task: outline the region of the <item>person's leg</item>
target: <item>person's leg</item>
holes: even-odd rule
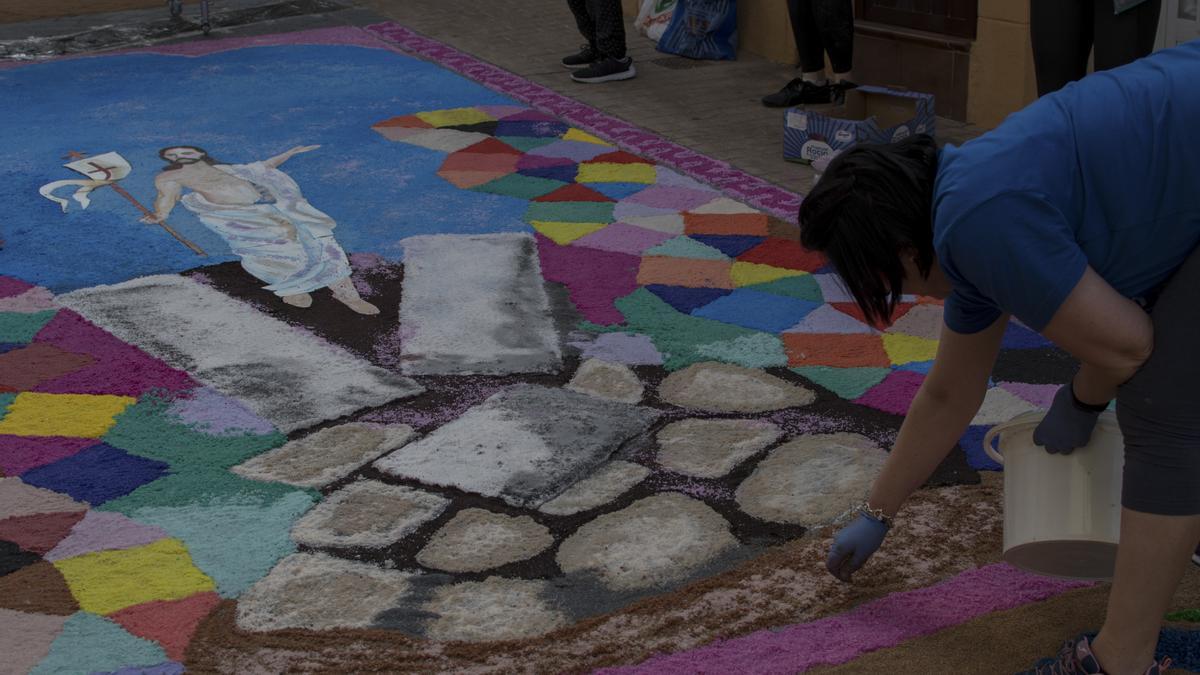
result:
[[[1148,0],[1118,15],[1114,15],[1111,0],[1094,0],[1097,4],[1095,11],[1094,70],[1099,71],[1121,66],[1148,55],[1153,50],[1162,0]]]
[[[822,42],[821,35],[813,16],[813,8],[814,0],[788,0],[788,10],[791,27],[799,54],[801,71],[806,80],[822,85],[826,80],[825,67],[825,46]]]
[[[588,9],[589,0],[567,0],[568,5],[573,15],[580,33],[587,42],[593,51],[598,51],[596,26]]]
[[[1092,645],[1092,650],[1105,673],[1111,675],[1142,674],[1153,660],[1163,617],[1187,566],[1200,534],[1200,516],[1163,516],[1123,509],[1118,557],[1105,623]]]
[[[788,0],[788,10],[795,41],[799,52],[801,76],[793,79],[777,92],[763,97],[761,102],[768,107],[786,107],[800,105],[829,104],[832,100],[832,91],[826,75],[824,52],[825,48],[813,18],[813,5],[817,0]]]
[[[1106,621],[1092,648],[1105,672],[1120,675],[1143,672],[1152,659],[1162,619],[1200,536],[1200,395],[1193,386],[1200,374],[1200,361],[1194,349],[1200,338],[1200,311],[1193,300],[1200,291],[1200,249],[1196,250],[1168,283],[1153,308],[1154,350],[1149,360],[1118,392],[1118,416],[1126,447],[1123,483],[1121,537]]]
[[[588,13],[594,26],[595,43],[602,58],[624,59],[626,55],[626,41],[623,12],[620,0],[587,0]]]
[[[1070,82],[1080,79],[1086,74],[1089,54],[1092,48],[1093,28],[1093,2],[1098,0],[1030,0],[1030,27],[1038,94],[1042,96],[1062,88]]]
[[[851,0],[812,0],[812,19],[821,38],[821,43],[829,57],[835,81],[852,80],[854,27],[853,7]]]

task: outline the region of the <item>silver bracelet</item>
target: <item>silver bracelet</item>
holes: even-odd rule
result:
[[[856,512],[866,515],[880,522],[890,529],[893,524],[893,518],[886,515],[882,509],[875,509],[870,506],[869,502],[864,501],[857,507]]]

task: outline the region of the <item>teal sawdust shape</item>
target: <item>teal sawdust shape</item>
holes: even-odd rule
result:
[[[626,319],[625,324],[615,327],[601,327],[604,332],[636,332],[649,336],[664,356],[664,366],[670,370],[680,369],[696,363],[717,359],[745,367],[756,368],[786,365],[786,356],[781,340],[776,336],[715,321],[681,314],[645,288],[639,288],[629,295],[616,301],[615,306]]]
[[[614,202],[531,202],[524,217],[528,221],[592,223],[608,223],[613,221]]]
[[[26,343],[31,342],[40,330],[51,320],[58,310],[45,310],[31,313],[13,312],[0,312],[0,343]]]
[[[229,435],[217,436],[204,433],[182,422],[168,412],[171,403],[156,397],[144,397],[138,403],[126,409],[102,440],[108,444],[135,455],[166,462],[176,471],[187,469],[227,469],[286,442],[286,436],[280,433]]]
[[[487,193],[508,196],[525,200],[531,200],[550,193],[567,184],[563,182],[549,179],[527,176],[521,174],[513,173],[473,188],[473,190]]]
[[[746,286],[745,289],[785,296],[824,304],[824,299],[819,285],[813,277],[813,275],[804,275],[785,277],[774,281]]]
[[[881,382],[886,376],[892,372],[890,368],[873,368],[869,367],[853,368],[841,368],[825,366],[809,366],[790,369],[816,384],[833,392],[843,399],[852,400],[861,396],[868,390]]]

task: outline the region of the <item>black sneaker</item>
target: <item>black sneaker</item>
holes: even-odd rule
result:
[[[597,83],[631,79],[637,75],[630,56],[623,59],[606,58],[574,72],[571,76],[574,81],[586,83]]]
[[[846,80],[831,84],[831,100],[836,105],[843,105],[846,92],[859,86],[857,84]]]
[[[761,98],[763,105],[770,107],[789,107],[799,105],[813,105],[828,104],[832,102],[832,89],[829,84],[819,85],[796,77],[777,92]]]
[[[1198,545],[1192,557],[1193,563],[1200,567],[1200,545]]]
[[[582,45],[579,52],[565,57],[561,61],[563,66],[570,69],[586,68],[600,59],[598,52],[589,44]]]

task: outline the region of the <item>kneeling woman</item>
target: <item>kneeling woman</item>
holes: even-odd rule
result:
[[[935,363],[915,398],[865,508],[837,535],[827,564],[831,572],[845,581],[880,547],[895,514],[952,449],[981,405],[1009,316],[1014,316],[1076,357],[1081,365],[1073,380],[1063,385],[1033,437],[1050,452],[1068,452],[1087,444],[1099,414],[1114,397],[1126,447],[1120,544],[1106,621],[1094,641],[1082,636],[1067,642],[1059,656],[1037,664],[1034,673],[1159,673],[1154,654],[1161,621],[1200,534],[1200,203],[1200,42],[1193,42],[1087,78],[1039,100],[978,139],[939,152],[927,135],[886,146],[860,146],[835,159],[799,210],[803,245],[826,254],[867,316],[885,322],[904,293],[945,297],[944,324]]]

